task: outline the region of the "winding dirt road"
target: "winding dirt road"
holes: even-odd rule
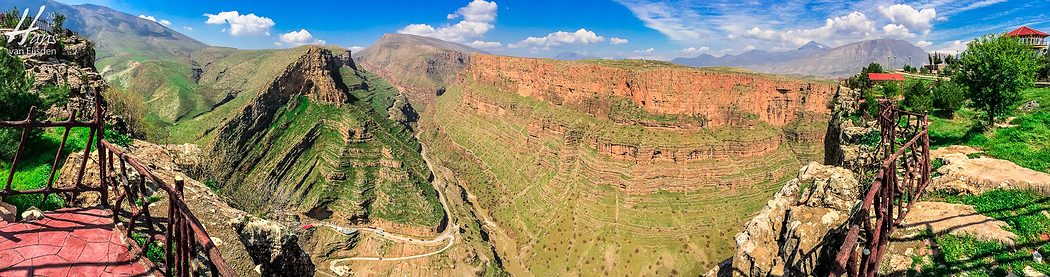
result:
[[[456,240],[454,235],[459,229],[459,225],[452,225],[452,214],[450,209],[444,192],[446,185],[443,179],[438,177],[429,158],[427,149],[425,145],[421,144],[421,156],[434,177],[433,184],[449,224],[442,233],[431,239],[418,239],[402,235],[391,233],[380,229],[343,226],[327,223],[319,223],[316,225],[332,228],[338,231],[345,233],[356,231],[364,231],[371,232],[383,238],[398,242],[422,245],[438,245],[447,240],[447,245],[440,249],[429,253],[400,257],[354,257],[332,260],[329,266],[330,270],[340,275],[345,275],[350,272],[348,266],[340,266],[337,264],[348,261],[401,261],[427,257],[441,253],[449,249],[455,244]],[[415,138],[419,140],[418,133]]]

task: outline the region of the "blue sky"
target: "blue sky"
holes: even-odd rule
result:
[[[211,45],[245,48],[277,48],[320,43],[356,49],[370,45],[384,33],[408,33],[434,37],[469,45],[495,53],[520,56],[552,57],[561,53],[572,52],[606,58],[644,58],[665,60],[684,56],[736,54],[753,49],[776,51],[793,49],[811,40],[831,46],[836,46],[865,39],[892,38],[907,40],[929,51],[951,52],[962,49],[967,41],[983,34],[1008,31],[1023,25],[1050,32],[1050,0],[926,0],[922,1],[748,0],[637,0],[579,1],[517,0],[403,1],[217,1],[211,0],[149,1],[101,0],[58,0],[68,4],[94,3],[153,20]]]

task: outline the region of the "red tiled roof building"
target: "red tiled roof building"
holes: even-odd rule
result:
[[[1045,40],[1046,37],[1050,36],[1050,34],[1024,26],[1023,26],[1012,31],[1007,33],[1006,36],[1019,38],[1022,42],[1029,45],[1034,49],[1041,51],[1047,50],[1047,44]]]

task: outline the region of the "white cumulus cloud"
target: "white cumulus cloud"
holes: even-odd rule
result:
[[[831,38],[842,39],[861,37],[867,37],[876,32],[875,27],[875,23],[864,14],[858,11],[854,11],[846,15],[826,19],[824,25],[818,28],[808,29],[780,30],[763,29],[758,27],[754,27],[746,31],[743,36],[750,38],[776,42],[784,42],[791,43],[795,45],[802,45],[811,41],[824,41]]]
[[[968,49],[968,43],[960,40],[954,40],[956,41],[949,42],[941,45],[941,47],[932,52],[936,52],[944,54],[951,54],[960,53]]]
[[[466,6],[460,8],[453,13],[448,15],[447,19],[452,20],[461,17],[466,21],[485,22],[491,22],[495,21],[497,12],[497,4],[494,2],[489,2],[482,0],[474,0]]]
[[[243,15],[236,11],[224,11],[217,14],[203,14],[208,18],[205,23],[208,24],[229,24],[228,30],[230,34],[235,36],[254,35],[270,35],[270,31],[275,24],[271,18],[257,16],[253,13]]]
[[[489,31],[495,28],[494,22],[496,18],[498,7],[496,3],[483,0],[474,0],[466,6],[460,8],[453,13],[447,15],[447,19],[451,20],[461,18],[462,20],[454,24],[437,27],[427,24],[410,24],[397,31],[399,33],[416,35],[435,38],[448,41],[465,43],[473,39],[479,38]]]
[[[886,37],[891,38],[903,39],[908,38],[913,38],[917,36],[910,32],[908,28],[902,25],[898,24],[886,24],[882,29]]]
[[[158,23],[167,26],[171,26],[172,22],[167,20],[161,19],[159,19],[153,16],[149,16],[140,14],[138,17],[144,19]]]
[[[610,39],[610,43],[614,45],[618,45],[630,43],[628,39],[613,37],[611,38]]]
[[[921,48],[924,48],[933,44],[934,43],[927,41],[924,40],[916,42],[916,45]]]
[[[290,45],[295,46],[314,44],[324,45],[327,41],[317,39],[308,31],[305,29],[300,29],[302,30],[285,33],[280,35],[280,42]]]
[[[932,27],[931,21],[937,18],[937,11],[933,8],[926,8],[918,10],[909,5],[903,4],[895,4],[890,6],[879,6],[878,11],[892,22],[904,27],[910,32],[922,34],[928,34]]]
[[[501,47],[504,45],[500,42],[494,41],[486,41],[476,40],[468,44],[469,46],[480,49],[485,49],[487,50],[492,49],[496,49]]]
[[[701,54],[710,52],[710,47],[706,46],[703,46],[698,48],[696,47],[691,47],[683,49],[680,52],[685,55],[693,56]]]
[[[582,28],[574,32],[557,31],[549,34],[543,37],[529,37],[516,44],[512,44],[511,47],[521,47],[530,45],[540,47],[547,48],[560,45],[569,44],[579,44],[583,45],[596,43],[604,41],[604,37],[598,35],[592,31],[591,31]]]

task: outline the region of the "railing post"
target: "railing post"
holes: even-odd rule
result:
[[[178,221],[174,214],[177,207],[175,198],[179,197],[173,194],[169,194],[168,223],[165,239],[165,258],[166,276],[173,276],[174,262],[173,244],[175,243],[174,234],[174,229],[177,227]]]
[[[175,216],[179,219],[177,225],[178,238],[176,250],[176,266],[177,276],[187,276],[188,260],[188,253],[186,246],[188,243],[188,237],[186,233],[186,221],[183,217],[183,211],[176,211]],[[175,199],[171,200],[181,202],[185,199],[183,195],[185,182],[183,177],[180,175],[175,175],[175,188],[176,192]]]
[[[104,113],[100,92],[95,92],[94,98],[95,106],[95,120],[97,131],[97,139],[96,144],[98,156],[99,175],[101,200],[104,207],[110,207],[108,194],[109,188],[106,178],[106,161],[105,156],[106,150],[103,144],[105,124]],[[83,158],[86,159],[90,157],[86,156]]]
[[[19,160],[24,149],[26,141],[27,141],[30,128],[27,124],[23,129],[17,149],[13,159],[4,191],[10,191]],[[35,111],[36,106],[30,107],[29,114],[24,122],[28,123],[32,121]]]

